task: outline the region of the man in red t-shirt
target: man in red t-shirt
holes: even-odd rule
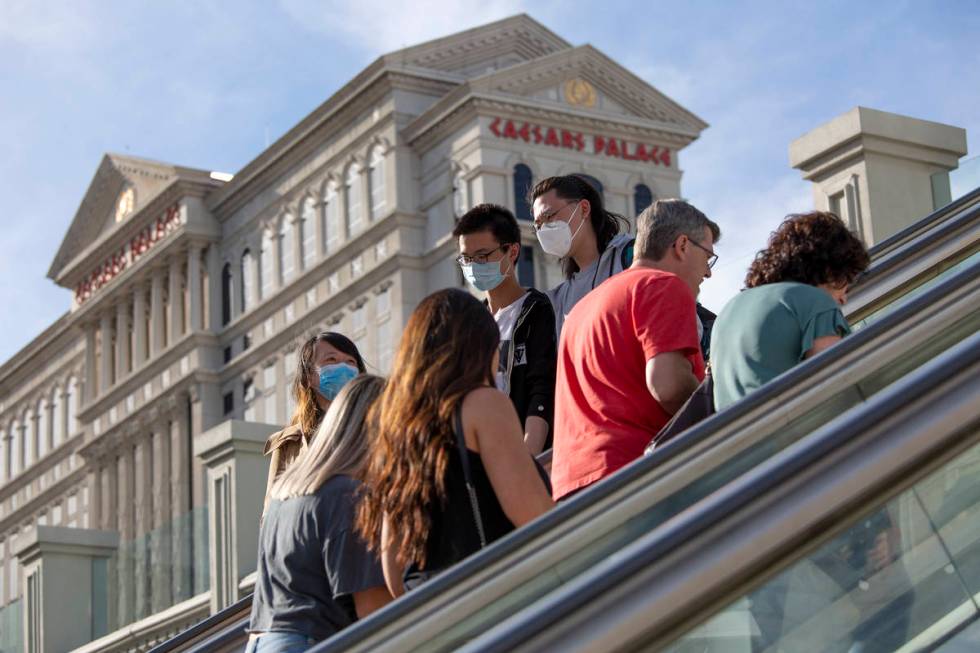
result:
[[[658,200],[638,217],[634,261],[630,268],[608,279],[578,302],[566,318],[559,345],[555,407],[552,482],[555,499],[560,499],[605,477],[642,455],[645,446],[689,397],[704,376],[704,362],[700,351],[695,302],[702,280],[711,275],[710,269],[716,259],[712,246],[721,237],[719,227],[696,208],[680,200]]]

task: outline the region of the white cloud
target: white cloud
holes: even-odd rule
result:
[[[332,36],[338,36],[353,46],[377,53],[389,52],[500,19],[526,10],[527,4],[521,0],[471,0],[446,2],[442,0],[417,0],[409,5],[382,0],[361,0],[354,2],[331,0],[281,0],[282,7],[292,18],[305,27]]]

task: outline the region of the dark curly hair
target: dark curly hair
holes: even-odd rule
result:
[[[859,238],[852,233],[841,219],[833,213],[815,211],[809,213],[789,215],[770,237],[767,248],[758,252],[748,271],[745,282],[747,288],[785,281],[792,281],[813,285],[829,284],[835,286],[852,283],[869,265],[870,259],[866,248]]]

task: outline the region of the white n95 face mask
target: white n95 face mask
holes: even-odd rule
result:
[[[543,224],[535,231],[544,252],[561,258],[568,256],[574,237],[582,227],[585,221],[581,221],[579,226],[573,234],[570,228],[569,223],[579,209],[578,205],[569,217],[569,221],[557,220]]]

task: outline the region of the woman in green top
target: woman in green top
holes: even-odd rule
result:
[[[771,236],[767,248],[759,252],[748,271],[745,290],[728,302],[716,320],[711,337],[712,367],[716,410],[727,407],[797,364],[827,348],[849,333],[850,328],[838,307],[846,303],[848,287],[869,265],[870,260],[865,246],[835,214],[823,212],[790,215]]]

